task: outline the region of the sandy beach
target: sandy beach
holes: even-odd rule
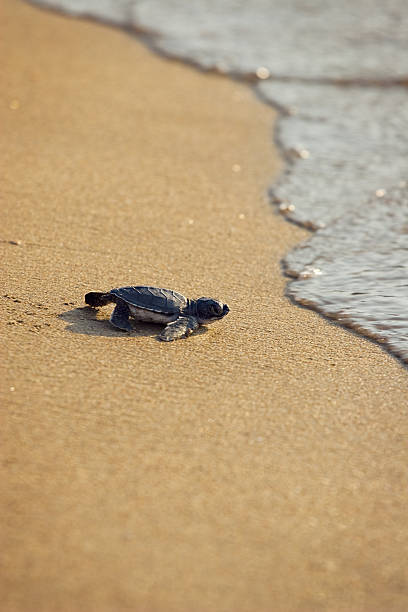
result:
[[[120,30],[43,11],[17,0],[1,1],[0,50],[5,61],[0,69],[2,306],[1,311],[1,535],[0,610],[6,612],[156,612],[405,611],[408,607],[407,544],[407,370],[378,346],[286,300],[280,260],[308,234],[278,216],[267,200],[265,191],[284,166],[271,140],[276,112],[261,103],[245,85],[157,57],[132,36]],[[226,301],[232,310],[224,320],[182,341],[168,344],[157,342],[158,327],[140,324],[131,335],[118,332],[109,325],[109,307],[96,311],[84,307],[85,292],[132,284],[163,285],[195,298],[205,294]]]

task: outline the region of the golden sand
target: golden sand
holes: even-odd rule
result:
[[[3,0],[1,8],[1,249],[3,285],[0,316],[2,340],[1,509],[1,610],[5,612],[233,612],[403,610],[408,609],[407,551],[407,371],[376,345],[287,302],[279,261],[285,253],[308,234],[279,217],[265,199],[266,187],[282,166],[271,143],[274,112],[257,101],[246,86],[155,57],[131,36],[108,27],[44,12],[16,0]],[[83,307],[83,293],[126,284],[150,284],[173,288],[191,297],[210,295],[230,304],[229,317],[186,340],[167,345],[156,341],[157,327],[142,325],[130,336],[110,327],[108,307],[95,314]]]

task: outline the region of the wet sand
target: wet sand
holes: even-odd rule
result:
[[[0,94],[2,200],[1,211],[2,302],[1,451],[1,610],[8,612],[102,612],[127,610],[153,612],[259,612],[303,610],[406,610],[408,606],[407,554],[407,371],[379,347],[287,302],[279,263],[283,255],[308,234],[278,217],[265,198],[266,187],[283,166],[270,141],[275,113],[255,99],[248,87],[157,58],[129,35],[92,22],[71,20],[12,0],[3,0],[0,43],[3,59]],[[173,288],[191,296],[210,295],[226,301],[232,310],[226,319],[184,341],[164,345],[156,340],[156,326],[138,326],[132,335],[118,333],[108,323],[109,308],[96,312],[83,307],[83,293],[126,284],[151,284]]]

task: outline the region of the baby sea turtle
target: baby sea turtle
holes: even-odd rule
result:
[[[219,301],[210,298],[202,297],[196,300],[191,300],[172,290],[146,286],[128,286],[130,287],[115,288],[106,293],[100,292],[90,292],[85,295],[85,302],[91,307],[101,307],[111,302],[116,304],[109,321],[116,327],[125,331],[133,331],[129,321],[129,315],[140,321],[166,324],[165,328],[157,338],[164,341],[172,341],[189,335],[202,324],[207,324],[222,319],[229,311],[228,306]]]

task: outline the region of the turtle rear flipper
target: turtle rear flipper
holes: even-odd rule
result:
[[[98,292],[90,292],[85,295],[85,301],[89,306],[94,307],[100,307],[105,305],[112,301],[112,297],[110,293]]]
[[[114,310],[110,318],[111,324],[120,329],[124,331],[131,332],[133,329],[129,321],[130,310],[127,304],[120,299],[116,305]]]

